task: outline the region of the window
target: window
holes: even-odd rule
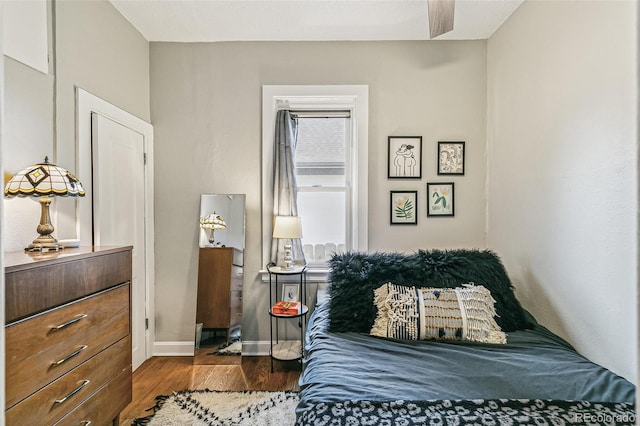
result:
[[[349,112],[333,112],[330,116],[323,112],[315,112],[311,114],[294,114],[298,121],[297,143],[295,152],[296,174],[298,186],[298,215],[302,217],[304,253],[309,266],[325,264],[331,254],[353,248],[350,234],[351,192],[351,137],[350,127],[351,121]],[[343,115],[338,118],[331,115]]]
[[[317,277],[313,274],[327,264],[323,261],[329,258],[331,252],[350,249],[366,251],[367,247],[367,232],[368,86],[263,86],[263,151],[262,222],[263,266],[268,263],[270,256],[273,210],[273,138],[276,113],[278,109],[289,109],[296,113],[298,120],[298,146],[296,152],[296,172],[299,187],[298,198],[299,214],[302,218],[305,254],[311,267],[310,280]],[[320,255],[324,245],[325,255]],[[318,279],[324,279],[322,272]]]

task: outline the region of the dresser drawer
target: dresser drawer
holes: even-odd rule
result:
[[[132,375],[131,368],[127,368],[117,377],[101,389],[88,400],[76,408],[70,413],[54,425],[61,425],[77,426],[86,425],[89,421],[91,426],[100,426],[110,424],[119,414],[132,400],[132,391],[131,387],[132,379]]]
[[[237,278],[242,279],[243,275],[243,266],[233,265],[231,267],[231,274],[232,278]]]
[[[27,320],[10,325],[6,329],[6,406],[10,407],[42,387],[129,334],[129,285],[127,284],[53,310]]]
[[[242,291],[236,290],[232,290],[230,296],[230,306],[232,311],[236,308],[241,308],[242,306]]]
[[[78,255],[82,259],[74,260],[65,256],[74,254],[74,249],[64,250],[60,257],[65,261],[35,268],[30,264],[7,267],[5,275],[5,323],[9,323],[78,299],[87,295],[95,293],[130,280],[132,275],[131,250],[103,254],[99,253],[90,257],[86,254]]]
[[[238,280],[234,279],[235,280],[231,280],[230,285],[230,291],[242,291],[243,285],[243,284],[242,280]]]
[[[241,325],[242,323],[242,312],[240,311],[233,311],[235,312],[231,312],[230,321],[230,328]]]
[[[234,247],[233,252],[232,261],[232,265],[237,266],[242,268],[244,264],[244,254],[243,250],[235,249]]]
[[[17,404],[6,412],[7,425],[21,425],[52,424],[81,403],[115,377],[125,370],[130,368],[131,362],[131,344],[130,335],[123,339],[53,382],[33,395]]]

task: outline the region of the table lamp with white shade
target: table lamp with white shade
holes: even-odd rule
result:
[[[292,255],[291,257],[292,246],[291,239],[299,239],[303,237],[302,233],[301,218],[297,216],[275,216],[273,234],[273,238],[285,239],[284,251],[285,250],[283,270],[292,270]]]

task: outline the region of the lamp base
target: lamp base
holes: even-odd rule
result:
[[[292,250],[292,247],[291,240],[287,240],[284,246],[285,254],[283,260],[285,265],[281,266],[281,270],[289,271],[294,269],[292,265],[292,261],[293,261],[291,254]]]
[[[57,239],[49,235],[50,236],[41,236],[37,238],[30,244],[25,249],[25,251],[54,251],[61,250],[65,247],[58,243]]]
[[[39,225],[37,227],[37,232],[40,234],[24,251],[42,251],[59,250],[64,247],[58,243],[57,239],[52,236],[54,228],[50,221],[49,208],[51,201],[49,197],[44,196],[40,198],[39,202],[41,206],[41,216]]]

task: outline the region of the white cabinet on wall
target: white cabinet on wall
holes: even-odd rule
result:
[[[12,0],[2,1],[3,12],[2,17],[3,53],[8,56],[37,70],[49,74],[49,63],[48,59],[49,45],[48,7],[47,0],[32,0],[28,1]]]

